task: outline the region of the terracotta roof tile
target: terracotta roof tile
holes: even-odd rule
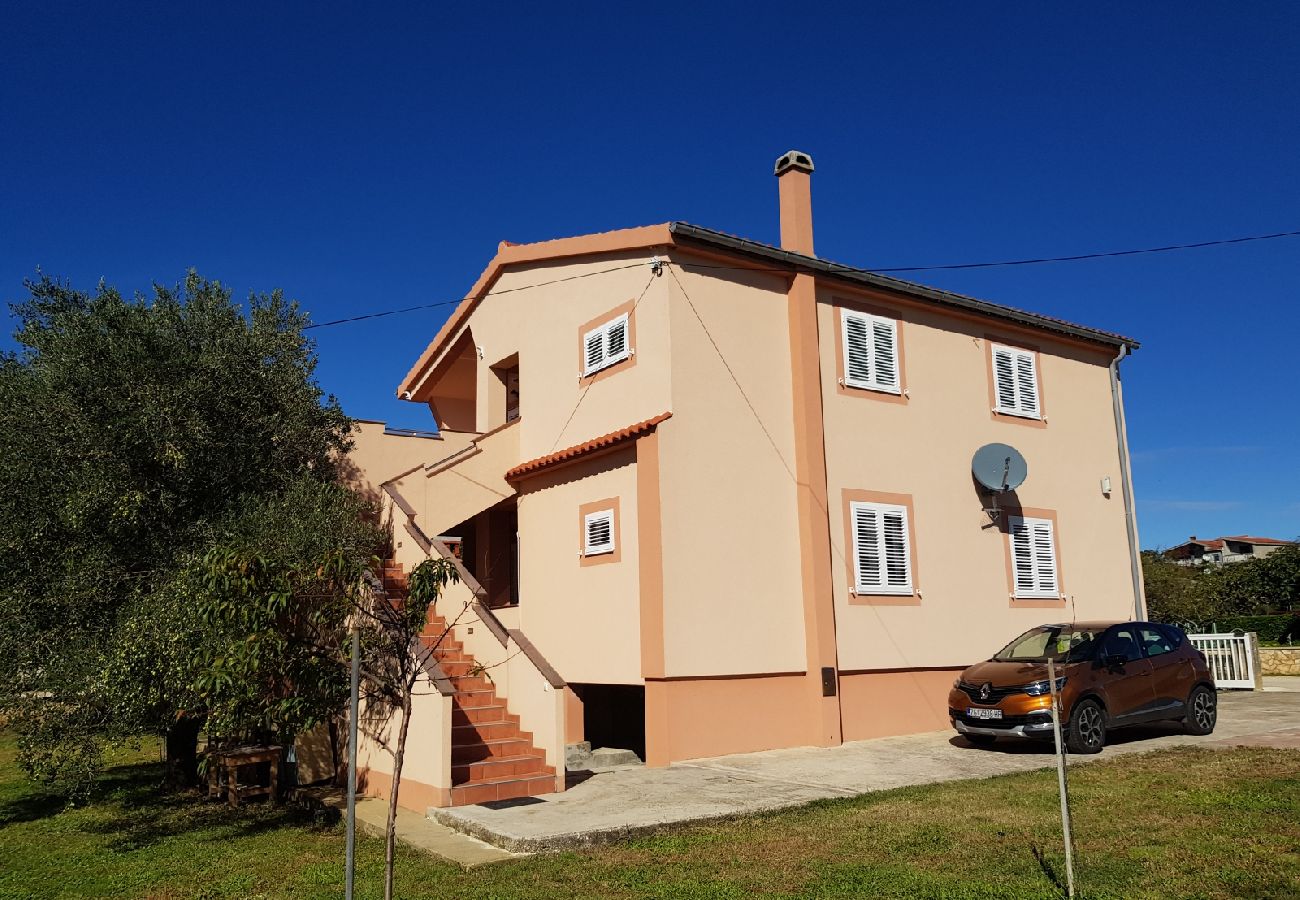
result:
[[[671,417],[671,412],[665,412],[661,414],[615,431],[556,452],[527,461],[508,470],[505,474],[506,480],[514,480],[576,459],[597,451],[607,449],[634,439],[652,431],[662,422]]]
[[[1239,536],[1223,536],[1220,540],[1226,540],[1257,544],[1285,545],[1295,543],[1292,541],[1263,537],[1241,535]]]

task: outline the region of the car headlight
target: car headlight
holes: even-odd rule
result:
[[[1023,692],[1031,696],[1041,696],[1050,693],[1051,689],[1048,680],[1043,680],[1024,686]],[[1056,687],[1057,693],[1061,691],[1067,680],[1067,676],[1061,676],[1056,679]]]

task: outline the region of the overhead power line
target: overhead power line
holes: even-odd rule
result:
[[[897,267],[843,267],[851,270],[885,274],[929,271],[959,270],[1018,266],[1110,258],[1230,245],[1300,236],[1300,230],[1289,231],[1189,243],[1061,256],[964,263]],[[456,298],[378,312],[357,315],[309,325],[304,330],[340,325],[416,311],[460,304],[469,298]],[[645,266],[643,261],[527,285],[487,292],[483,297],[500,295]],[[689,263],[689,268],[765,272],[787,272],[789,267],[736,266]]]
[[[1013,266],[1059,262],[1066,262],[1183,250],[1300,236],[1300,230],[1292,231],[1146,248],[1099,252],[1066,256],[1034,258],[986,262],[886,268],[874,268],[870,271],[886,273],[920,271],[953,270]]]
[[[308,325],[304,330],[326,327],[427,309],[460,304],[469,297],[438,301],[397,309],[364,314]],[[644,267],[648,264],[643,260],[606,269],[558,278],[547,281],[487,292],[481,297],[494,296],[601,275],[632,268]]]

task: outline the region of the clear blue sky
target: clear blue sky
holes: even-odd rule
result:
[[[100,277],[128,292],[179,279],[190,266],[245,293],[280,286],[321,320],[461,296],[503,239],[525,241],[679,219],[774,243],[778,237],[773,159],[792,146],[815,155],[814,207],[818,254],[837,261],[879,267],[1068,254],[1300,229],[1300,6],[1293,4],[1025,4],[846,5],[840,13],[801,4],[409,4],[72,4],[7,4],[0,32],[0,299],[15,300],[37,267],[90,289]],[[1295,363],[1300,325],[1300,237],[1117,260],[915,275],[919,281],[1125,333],[1144,342],[1124,371],[1143,546],[1171,545],[1191,534],[1300,535],[1300,414]],[[398,380],[446,315],[446,308],[318,331],[321,381],[353,415],[430,428],[427,410],[394,399]]]

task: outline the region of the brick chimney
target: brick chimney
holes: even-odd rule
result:
[[[780,215],[780,242],[782,248],[810,256],[814,256],[812,221],[810,176],[814,168],[810,155],[791,149],[776,160],[774,175],[778,178]]]

